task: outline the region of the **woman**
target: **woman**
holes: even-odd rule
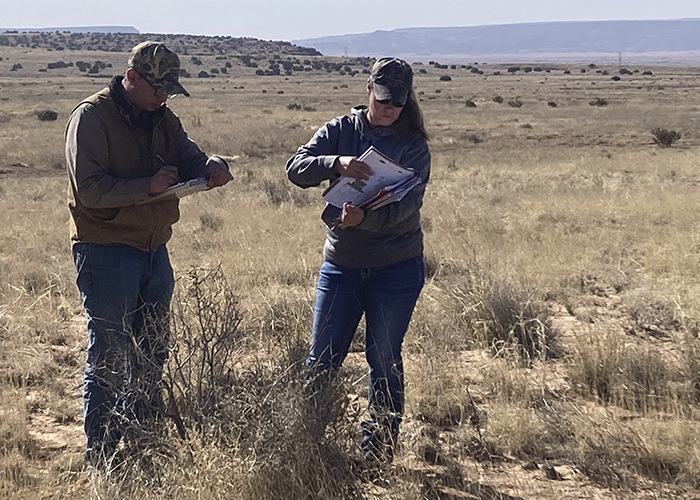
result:
[[[369,409],[371,420],[362,423],[363,435],[362,448],[368,461],[391,462],[404,408],[404,387],[401,349],[414,307],[424,282],[423,241],[419,212],[429,175],[430,157],[422,115],[412,88],[413,71],[404,60],[384,57],[375,63],[367,83],[368,105],[352,108],[352,117],[342,116],[328,122],[288,160],[286,167],[288,178],[298,186],[305,188],[344,176],[365,180],[372,174],[371,167],[357,159],[371,145],[395,161],[416,171],[422,180],[403,199],[375,210],[368,210],[346,203],[342,209],[327,204],[322,215],[328,227],[324,250],[325,261],[320,269],[311,344],[306,363],[316,373],[329,370],[337,371],[347,354],[356,329],[363,314],[366,322],[365,351],[370,370]]]

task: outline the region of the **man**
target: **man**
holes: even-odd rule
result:
[[[113,455],[122,437],[136,435],[163,409],[159,384],[167,353],[169,307],[174,285],[173,273],[165,244],[171,238],[171,227],[179,218],[178,199],[172,196],[149,201],[151,197],[179,182],[205,176],[209,188],[225,185],[231,178],[226,161],[215,156],[208,158],[186,134],[179,119],[166,105],[167,99],[177,94],[190,95],[178,81],[180,66],[179,57],[161,43],[147,41],[133,47],[124,76],[113,77],[108,87],[82,101],[71,114],[66,127],[66,158],[70,184],[68,195],[73,256],[77,269],[77,284],[82,296],[87,321],[88,345],[83,387],[86,457],[92,464],[103,463]]]

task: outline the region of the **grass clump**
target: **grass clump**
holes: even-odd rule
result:
[[[536,298],[536,292],[525,289],[512,280],[492,275],[478,270],[470,275],[466,291],[458,291],[465,306],[464,315],[465,322],[479,340],[489,346],[495,355],[502,356],[514,355],[527,365],[535,360],[543,360],[556,355],[555,334],[551,327],[551,313],[544,303]]]
[[[680,370],[678,363],[671,363],[655,349],[638,346],[625,345],[613,336],[600,335],[589,342],[579,347],[574,357],[570,372],[571,381],[583,394],[591,395],[604,404],[612,404],[633,411],[645,414],[651,411],[676,412],[691,400],[693,388]]]

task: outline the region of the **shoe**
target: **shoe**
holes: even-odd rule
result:
[[[392,464],[394,457],[394,450],[398,434],[398,430],[397,426],[391,426],[381,425],[373,421],[365,421],[361,423],[363,434],[361,446],[364,456],[367,465],[373,467],[381,467]]]

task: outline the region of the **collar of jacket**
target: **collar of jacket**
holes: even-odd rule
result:
[[[352,113],[356,119],[355,121],[357,129],[361,136],[376,137],[392,136],[397,134],[397,131],[393,124],[388,126],[371,127],[367,119],[366,115],[368,107],[365,105],[359,105],[352,108]]]
[[[142,129],[150,133],[154,125],[164,116],[165,110],[165,105],[152,112],[137,113],[133,105],[127,101],[124,92],[124,88],[122,84],[123,79],[123,75],[117,75],[111,79],[108,86],[111,97],[123,116],[133,125]]]

